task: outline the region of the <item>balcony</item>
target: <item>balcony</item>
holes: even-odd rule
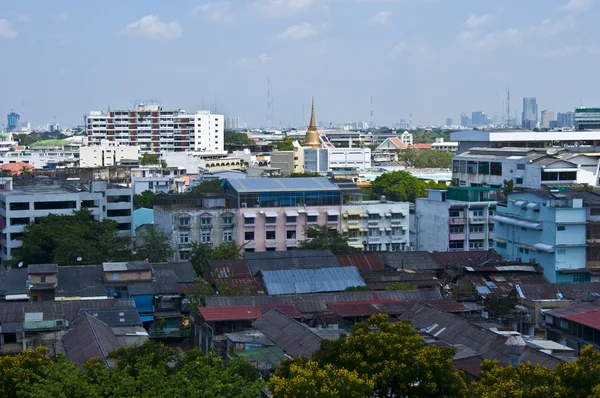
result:
[[[380,220],[378,219],[369,219],[368,221],[368,225],[378,225],[380,222]]]
[[[368,239],[368,243],[380,243],[381,241],[381,237],[379,236],[369,236]]]
[[[467,220],[463,217],[450,217],[449,220],[449,224],[452,225],[464,225],[466,221]]]
[[[406,241],[406,239],[404,235],[392,235],[391,238],[391,242],[394,243],[405,243]]]
[[[359,237],[352,237],[348,238],[348,244],[351,245],[358,245],[362,244],[362,239]]]
[[[347,219],[347,224],[350,225],[358,225],[360,222],[360,220],[353,220],[349,219],[348,221]]]
[[[485,239],[485,233],[483,232],[473,232],[469,233],[469,239],[472,240],[481,240]]]
[[[477,224],[484,223],[486,222],[487,218],[486,216],[472,216],[470,217],[469,218],[469,222],[473,224]]]
[[[457,240],[462,241],[466,239],[466,233],[462,232],[464,233],[450,233],[449,236],[449,240]]]

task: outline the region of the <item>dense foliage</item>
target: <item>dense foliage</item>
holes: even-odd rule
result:
[[[198,275],[203,276],[208,269],[208,260],[236,260],[241,259],[241,248],[233,243],[222,243],[221,245],[215,246],[206,245],[199,242],[192,242],[192,250],[190,254],[190,261],[192,264]]]
[[[437,138],[443,138],[446,142],[450,141],[450,135],[448,130],[435,129],[431,130],[426,130],[420,129],[422,130],[411,131],[413,138],[413,143],[417,144],[420,143],[435,143]]]
[[[324,176],[319,173],[315,172],[304,172],[300,173],[293,173],[289,176],[292,178],[297,178],[316,177],[322,177]]]
[[[139,160],[140,165],[155,165],[160,164],[160,162],[158,154],[150,153],[143,153]]]
[[[181,355],[174,354],[170,349],[156,343],[147,342],[142,345],[119,349],[108,355],[114,365],[109,369],[96,359],[90,359],[82,370],[62,356],[55,359],[49,356],[45,347],[39,347],[34,351],[29,350],[17,355],[0,357],[0,395],[7,398],[18,397],[31,397],[35,398],[56,397],[70,398],[87,397],[212,397],[216,398],[227,397],[256,398],[263,384],[254,368],[239,358],[226,364],[222,359],[213,354],[203,355],[196,349]]]
[[[134,246],[136,257],[142,260],[147,260],[151,263],[157,263],[169,261],[174,252],[171,247],[169,234],[158,230],[154,225],[152,227],[139,232],[135,238]]]
[[[276,146],[279,151],[292,151],[293,147],[292,143],[294,142],[294,138],[290,136],[287,136],[282,140],[276,143]]]
[[[255,145],[255,141],[248,137],[246,134],[238,132],[225,130],[224,135],[224,145]]]
[[[70,215],[50,215],[36,219],[36,221],[25,226],[21,239],[22,245],[12,251],[13,263],[36,264],[54,263],[62,265],[85,264],[98,264],[109,261],[123,261],[129,259],[130,253],[125,242],[117,237],[118,227],[114,220],[104,219],[100,221],[94,220],[92,213],[86,209],[82,209]],[[81,257],[81,261],[76,260]]]
[[[220,193],[224,191],[221,185],[224,182],[220,179],[215,179],[213,180],[207,180],[202,182],[198,185],[193,188],[188,192],[192,194],[201,193]]]
[[[305,229],[306,236],[311,240],[299,241],[299,248],[305,250],[330,250],[337,253],[349,252],[355,250],[347,244],[347,239],[336,229],[329,228],[327,225],[319,225]]]
[[[151,209],[153,208],[155,194],[151,191],[147,190],[140,193],[142,194],[137,194],[133,195],[133,201],[134,209],[144,208]]]
[[[418,285],[414,284],[407,283],[401,282],[396,282],[386,286],[384,290],[388,291],[409,290],[414,290],[418,289]]]
[[[447,152],[429,149],[416,149],[411,147],[407,149],[400,151],[398,155],[398,160],[406,162],[408,167],[419,168],[450,168],[452,164],[452,154]]]
[[[67,136],[59,132],[33,132],[29,134],[13,134],[13,139],[18,142],[19,145],[24,146],[29,146],[39,141],[51,140],[54,139],[61,140],[67,137]]]
[[[413,202],[418,198],[427,196],[426,189],[435,189],[446,188],[445,184],[438,184],[432,181],[427,182],[419,179],[413,176],[407,171],[395,171],[382,174],[371,183],[371,194],[373,199],[379,199],[383,194],[388,200],[397,201],[408,201]]]

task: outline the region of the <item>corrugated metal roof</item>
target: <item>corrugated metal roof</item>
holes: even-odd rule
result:
[[[589,283],[555,284],[539,284],[519,285],[524,299],[533,300],[552,300],[561,299],[570,300],[593,301],[597,299],[600,292],[600,283],[589,282]]]
[[[573,305],[572,306],[545,311],[545,314],[564,319],[587,326],[600,331],[600,300],[593,301],[595,302]]]
[[[86,361],[93,357],[97,357],[105,366],[110,366],[110,361],[106,358],[110,352],[120,347],[120,345],[112,329],[107,325],[87,313],[85,313],[73,321],[70,325],[72,329],[67,332],[63,338],[63,342],[66,355],[70,360],[80,366],[83,366]]]
[[[262,275],[265,286],[269,295],[277,295],[342,291],[349,287],[358,286],[366,286],[355,266],[344,267],[312,269],[277,270],[267,271],[262,271]]]
[[[290,251],[256,252],[250,252],[244,253],[248,267],[252,276],[256,275],[261,270],[275,270],[312,268],[339,267],[339,264],[335,256],[331,251],[325,250],[292,250]]]
[[[252,192],[275,192],[298,191],[341,191],[338,187],[332,183],[325,177],[311,177],[309,178],[267,178],[245,179],[228,179],[224,182],[225,186],[229,186],[239,193]]]
[[[398,269],[413,270],[433,270],[442,268],[435,260],[435,259],[431,253],[424,251],[414,251],[410,252],[379,252],[377,253],[386,266]]]
[[[243,278],[251,276],[248,267],[246,260],[243,259],[239,260],[209,260],[208,263],[210,267],[211,271],[211,276],[216,279],[217,278]]]
[[[374,253],[361,253],[363,254],[358,254],[336,255],[338,263],[342,266],[355,266],[361,271],[368,271],[384,269],[385,266],[382,260]]]
[[[248,290],[252,295],[265,294],[265,288],[259,278],[248,277],[244,278],[218,278],[215,280],[215,284],[218,291],[222,291],[225,289],[229,289],[239,294],[243,294],[242,291]]]
[[[505,344],[506,338],[454,315],[441,311],[423,303],[416,303],[413,308],[402,315],[400,319],[410,319],[417,330],[428,330],[427,334],[432,336],[451,345],[462,344],[481,354],[484,359],[497,360],[503,365],[509,365],[511,360],[508,354],[509,347]],[[534,365],[538,364],[552,369],[562,361],[557,358],[534,349],[530,347],[526,347],[520,358],[522,362],[530,361]]]
[[[200,307],[198,310],[204,319],[208,322],[243,320],[254,320],[259,318],[262,314],[255,306],[235,306],[231,307]]]
[[[58,271],[58,265],[56,264],[31,264],[26,267],[28,268],[27,269],[29,274],[50,274],[57,273]]]
[[[477,266],[487,262],[492,262],[496,263],[502,261],[501,256],[496,253],[493,249],[488,250],[474,251],[471,250],[467,251],[443,252],[433,252],[432,254],[435,260],[441,267],[456,266],[458,265],[463,266]]]

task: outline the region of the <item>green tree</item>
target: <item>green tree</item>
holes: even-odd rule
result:
[[[150,153],[143,153],[139,160],[140,165],[153,165],[160,164],[159,158],[158,154]]]
[[[207,180],[202,182],[198,185],[193,188],[188,192],[192,194],[199,193],[220,193],[224,191],[221,185],[223,181],[220,179],[215,179],[213,180]]]
[[[349,252],[355,250],[350,246],[348,245],[347,240],[338,230],[332,229],[325,225],[322,226],[319,225],[305,229],[306,237],[311,240],[300,241],[299,244],[300,249],[307,250],[329,250],[340,253],[343,252]]]
[[[141,193],[142,194],[137,194],[133,195],[133,199],[134,209],[144,208],[151,209],[153,208],[155,195],[152,191],[146,190]]]
[[[413,176],[408,171],[395,171],[391,172],[385,173],[378,177],[372,182],[371,187],[374,197],[378,198],[383,195],[389,200],[396,201],[407,201],[414,202],[418,198],[427,196],[425,189],[426,183]]]
[[[198,274],[199,275],[204,275],[208,269],[208,260],[236,260],[241,259],[241,248],[233,243],[227,242],[215,247],[213,247],[197,242],[192,242],[192,249],[190,255],[190,261]]]
[[[396,282],[386,286],[384,290],[388,291],[409,290],[414,290],[418,289],[418,286],[414,284],[405,283],[401,282]]]
[[[368,286],[350,286],[343,290],[345,292],[353,292],[364,291],[368,291],[370,290]]]
[[[291,151],[293,150],[293,146],[294,138],[291,136],[287,136],[282,140],[278,142],[276,142],[276,146],[279,151]]]
[[[224,145],[255,145],[255,141],[247,136],[246,134],[238,132],[225,130],[224,135]]]
[[[159,230],[154,226],[140,232],[135,238],[135,242],[134,246],[136,253],[136,257],[143,260],[147,259],[151,263],[167,262],[173,255],[174,251],[171,247],[169,234]]]
[[[54,263],[61,265],[86,264],[97,264],[108,261],[119,261],[129,259],[130,253],[125,242],[117,237],[118,228],[115,221],[107,219],[96,221],[90,211],[86,209],[82,209],[70,215],[57,215],[51,214],[25,226],[21,239],[22,245],[13,251],[13,263],[35,264]],[[81,257],[81,261],[76,260]]]
[[[302,173],[293,173],[289,176],[292,178],[297,178],[316,177],[323,177],[320,173],[314,172],[304,172]]]
[[[374,382],[374,391],[378,397],[388,396],[389,392],[399,397],[461,397],[466,395],[466,387],[462,373],[454,371],[452,362],[454,354],[454,348],[430,345],[415,331],[409,321],[390,322],[387,315],[381,314],[370,317],[368,321],[356,324],[349,336],[343,336],[337,340],[323,340],[320,349],[315,352],[312,359],[318,362],[321,367],[329,364],[336,368],[357,372],[360,377]]]

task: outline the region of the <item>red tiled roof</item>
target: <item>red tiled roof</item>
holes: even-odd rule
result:
[[[571,315],[566,316],[563,318],[583,325],[584,325],[597,330],[600,330],[600,310],[595,310],[597,311],[592,311],[588,312]]]
[[[349,303],[339,302],[332,302],[327,304],[331,309],[335,315],[342,317],[348,317],[369,316],[377,314],[381,312],[376,308],[374,307],[373,302],[353,302]]]
[[[469,311],[467,307],[466,307],[461,303],[457,301],[453,300],[436,300],[432,301],[429,301],[426,303],[441,311],[450,313],[455,312],[462,312]]]
[[[257,305],[258,309],[264,314],[271,310],[276,308],[288,316],[295,319],[302,318],[305,316],[297,309],[295,305],[291,304],[279,304],[277,305],[265,304],[263,305]]]
[[[209,322],[220,321],[249,320],[255,320],[261,317],[262,313],[254,306],[234,306],[232,307],[200,307],[198,310],[204,319]]]
[[[416,149],[431,149],[431,144],[423,143],[421,144],[413,144],[412,147]]]
[[[395,137],[388,138],[390,142],[391,142],[399,149],[405,149],[406,147],[406,146],[399,138]]]
[[[379,270],[385,268],[383,261],[374,253],[366,253],[362,254],[356,254],[340,255],[336,255],[337,260],[341,266],[356,266],[359,271]]]
[[[9,171],[11,175],[21,175],[23,171],[23,168],[27,168],[30,172],[34,169],[35,169],[31,164],[23,162],[15,162],[17,163],[13,163],[0,165],[0,170],[7,171]]]
[[[200,284],[196,283],[179,283],[178,285],[178,289],[180,294],[188,294],[193,293]]]

